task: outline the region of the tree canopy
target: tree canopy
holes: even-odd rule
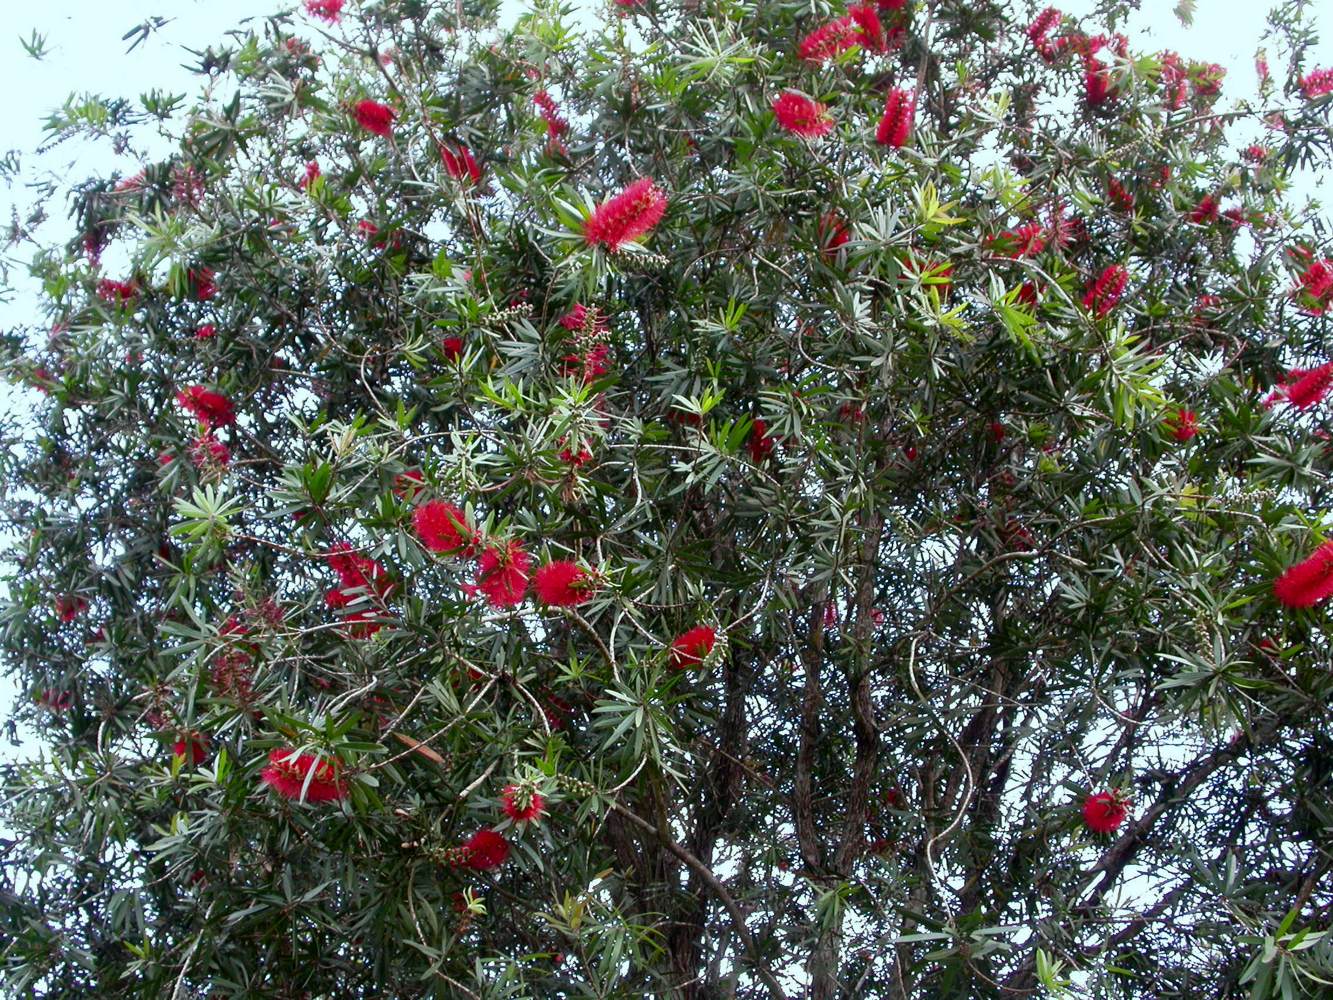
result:
[[[1137,51],[1121,33],[1133,4],[1108,0],[1084,20],[1011,0],[886,0],[858,5],[622,0],[594,11],[542,0],[501,30],[493,0],[310,0],[198,48],[196,93],[73,97],[48,123],[51,142],[165,130],[176,152],[132,175],[69,180],[69,241],[27,250],[44,295],[29,324],[4,334],[3,369],[35,402],[0,451],[8,557],[0,652],[25,694],[11,715],[36,741],[31,760],[5,766],[0,973],[15,995],[132,997],[1006,998],[1059,993],[1128,998],[1328,995],[1333,988],[1333,735],[1326,599],[1333,594],[1330,500],[1333,256],[1318,209],[1290,197],[1294,177],[1329,160],[1333,71],[1310,64],[1309,3],[1288,0],[1272,13],[1256,95],[1232,94],[1208,54]]]

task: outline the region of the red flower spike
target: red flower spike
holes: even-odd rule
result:
[[[195,416],[206,430],[229,425],[235,422],[236,416],[233,404],[226,396],[207,389],[201,385],[193,385],[182,391],[177,393],[176,399],[178,404]]]
[[[216,330],[214,325],[210,324],[203,324],[195,331],[195,338],[200,340],[209,339],[215,336]]]
[[[456,362],[462,357],[465,347],[463,338],[458,336],[444,337],[440,344],[441,353],[447,362]]]
[[[1127,815],[1127,803],[1110,790],[1091,794],[1085,800],[1082,807],[1082,813],[1085,824],[1093,833],[1104,834],[1112,833],[1120,827]]]
[[[415,496],[425,485],[425,477],[420,469],[410,469],[396,475],[394,479],[393,490],[395,496],[401,500],[408,500]]]
[[[848,7],[848,17],[855,23],[858,33],[856,44],[871,52],[884,52],[887,48],[883,26],[874,7],[867,4],[860,4]]]
[[[465,183],[475,185],[480,183],[482,179],[482,172],[473,155],[468,147],[460,145],[453,149],[443,145],[439,149],[441,158],[447,173],[452,177]]]
[[[859,34],[857,26],[850,15],[828,22],[807,34],[798,45],[798,54],[801,59],[811,62],[822,63],[859,44]]]
[[[1313,315],[1323,315],[1333,303],[1333,263],[1326,260],[1310,260],[1298,279],[1298,283],[1292,292],[1300,298],[1304,312]],[[1293,257],[1300,259],[1299,255],[1293,252]]]
[[[1294,370],[1288,374],[1288,378],[1283,387],[1283,393],[1289,402],[1301,410],[1309,409],[1324,400],[1333,386],[1333,362],[1329,362],[1308,371]]]
[[[613,252],[624,244],[648,233],[663,217],[667,204],[666,196],[655,184],[653,180],[645,177],[635,181],[623,191],[599,205],[584,223],[584,236],[589,245],[601,244]]]
[[[1060,22],[1062,16],[1060,11],[1053,7],[1048,7],[1039,13],[1026,31],[1026,35],[1038,51],[1043,53],[1048,49],[1049,45],[1047,36]]]
[[[503,813],[512,821],[516,823],[539,822],[544,812],[544,799],[536,790],[527,786],[509,785],[503,789],[501,796]]]
[[[199,468],[210,466],[225,467],[229,465],[232,456],[226,445],[219,441],[210,433],[201,436],[192,443],[190,450],[190,456],[194,465]]]
[[[1168,421],[1168,427],[1174,440],[1181,443],[1187,442],[1199,433],[1195,411],[1180,409],[1174,421]]]
[[[492,607],[515,607],[523,601],[528,587],[531,557],[516,539],[505,543],[493,544],[484,551],[479,561],[476,589],[485,596]]]
[[[575,606],[587,600],[592,588],[592,581],[588,573],[575,563],[568,561],[552,561],[539,568],[533,578],[534,590],[539,601],[550,606]]]
[[[1083,306],[1100,318],[1105,317],[1118,303],[1128,280],[1128,273],[1122,265],[1109,265],[1087,290],[1083,299]]]
[[[716,640],[716,630],[708,626],[698,626],[676,637],[671,644],[669,659],[669,666],[674,669],[683,669],[699,666],[714,648]]]
[[[1333,67],[1315,70],[1301,77],[1299,83],[1302,94],[1307,100],[1333,93]]]
[[[353,114],[358,124],[364,129],[382,137],[390,136],[396,115],[395,110],[387,105],[367,99],[354,104]]]
[[[303,176],[300,181],[300,187],[305,191],[314,181],[322,176],[320,167],[318,162],[313,160],[306,163]]]
[[[887,94],[885,108],[876,130],[876,143],[894,148],[901,148],[907,141],[912,131],[916,106],[916,98],[914,93],[901,89],[894,89]]]
[[[68,594],[58,596],[55,601],[55,609],[59,620],[63,623],[71,622],[86,610],[89,606],[88,600],[79,595]]]
[[[821,216],[817,228],[817,233],[821,252],[827,257],[834,257],[838,250],[850,241],[850,232],[848,224],[835,212],[830,210]]]
[[[198,269],[187,269],[187,282],[195,297],[199,301],[208,301],[215,297],[217,290],[213,269],[202,267]]]
[[[1216,222],[1219,217],[1219,207],[1217,201],[1211,194],[1206,194],[1190,213],[1190,220],[1195,224],[1204,225]]]
[[[779,125],[792,133],[808,138],[815,138],[825,135],[835,127],[835,121],[828,115],[826,106],[797,92],[788,90],[773,101],[772,108]]]
[[[123,308],[138,295],[138,287],[135,281],[118,281],[107,278],[98,281],[95,292],[98,298],[109,305]]]
[[[778,441],[776,437],[767,434],[767,422],[761,419],[754,419],[747,446],[752,459],[757,465],[772,455]]]
[[[418,506],[413,513],[414,529],[425,547],[434,552],[467,555],[473,554],[478,540],[477,532],[468,524],[465,513],[458,507],[440,500],[430,500]]]
[[[335,610],[341,610],[355,604],[361,605],[358,609],[345,616],[343,621],[348,625],[351,636],[358,639],[371,637],[381,629],[382,623],[375,620],[376,610],[372,607],[365,607],[364,602],[367,595],[384,602],[397,588],[385,568],[375,561],[352,551],[350,545],[340,544],[333,547],[326,556],[330,566],[339,577],[340,586],[327,592],[325,600],[328,607]]]
[[[1121,183],[1118,179],[1113,177],[1108,179],[1107,186],[1108,199],[1114,208],[1125,213],[1133,211],[1135,204],[1133,196]]]
[[[558,107],[547,91],[543,89],[534,94],[533,100],[540,110],[540,114],[547,126],[548,135],[552,141],[558,142],[560,136],[568,131],[569,123],[559,112]]]
[[[1312,607],[1333,596],[1333,541],[1326,541],[1306,560],[1289,568],[1274,581],[1273,588],[1274,595],[1283,605],[1294,608],[1307,608]]]
[[[488,828],[476,832],[463,846],[463,859],[460,863],[475,871],[485,871],[497,868],[508,859],[510,847],[507,841],[499,834]]]
[[[173,753],[175,757],[185,758],[188,752],[192,766],[197,766],[203,763],[209,755],[209,742],[207,737],[201,734],[183,734],[173,743]]]
[[[344,0],[305,0],[304,7],[306,14],[324,21],[329,24],[336,24],[339,20]]]
[[[293,800],[301,800],[304,789],[304,801],[314,803],[337,801],[346,797],[348,790],[347,782],[341,778],[341,763],[336,759],[324,760],[309,754],[298,754],[292,749],[273,749],[269,756],[269,765],[261,771],[261,780],[281,796]]]

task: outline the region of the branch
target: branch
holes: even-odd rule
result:
[[[756,943],[745,922],[745,914],[726,888],[711,870],[692,854],[673,840],[665,831],[659,829],[619,803],[612,801],[610,805],[612,810],[646,832],[653,834],[661,845],[700,877],[730,914],[734,928],[751,960],[754,969],[767,987],[770,994],[776,1000],[787,1000],[787,995],[772,973],[764,963]]]

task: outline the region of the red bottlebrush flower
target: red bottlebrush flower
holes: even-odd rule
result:
[[[1273,590],[1275,597],[1284,605],[1294,608],[1309,608],[1333,596],[1333,541],[1326,541],[1307,559],[1289,568],[1274,581]]]
[[[1315,70],[1301,77],[1299,81],[1299,85],[1304,98],[1311,99],[1333,93],[1333,68],[1324,68]]]
[[[188,269],[187,274],[187,282],[196,299],[200,301],[208,301],[215,297],[217,290],[213,269],[202,267],[198,269]]]
[[[501,795],[503,812],[512,821],[516,823],[538,822],[544,811],[544,798],[534,789],[525,785],[508,785],[503,790]]]
[[[414,511],[413,520],[415,530],[424,545],[433,552],[467,555],[473,554],[478,540],[477,532],[468,523],[464,511],[451,504],[438,500],[431,500],[419,505]]]
[[[480,183],[482,179],[482,172],[468,146],[459,145],[456,149],[451,149],[447,146],[441,145],[439,152],[446,171],[453,178],[475,185]]]
[[[201,734],[184,734],[177,738],[173,745],[173,753],[175,757],[185,758],[188,752],[192,765],[197,766],[203,763],[207,758],[209,753],[209,742],[207,737]]]
[[[1196,415],[1192,410],[1180,409],[1174,420],[1168,421],[1167,425],[1173,438],[1178,442],[1183,443],[1187,442],[1199,433]]]
[[[325,599],[327,607],[338,611],[356,604],[359,608],[346,615],[343,620],[350,626],[349,633],[356,638],[368,638],[380,630],[382,623],[375,620],[376,609],[364,606],[367,596],[382,603],[394,592],[395,585],[385,568],[375,561],[353,551],[349,545],[339,544],[330,549],[326,556],[330,566],[339,578],[340,586],[327,592]]]
[[[1294,291],[1301,300],[1305,311],[1313,315],[1323,315],[1333,301],[1333,263],[1326,260],[1311,260],[1298,279],[1298,283]]]
[[[545,89],[541,89],[534,95],[533,100],[540,110],[541,117],[546,122],[548,135],[553,140],[558,140],[560,136],[568,131],[569,123],[560,113],[556,104]]]
[[[589,308],[580,303],[575,305],[570,312],[561,317],[558,322],[564,328],[571,331],[580,333],[587,337],[597,337],[602,336],[609,332],[609,322],[606,316],[596,307]]]
[[[610,371],[611,348],[605,344],[593,344],[583,353],[571,353],[562,358],[562,375],[580,379],[584,384],[588,384],[605,375]]]
[[[817,228],[817,234],[821,251],[826,257],[834,257],[839,249],[851,240],[849,226],[836,212],[828,211],[821,216]]]
[[[757,418],[753,421],[752,428],[747,443],[747,447],[752,459],[757,465],[772,455],[778,441],[776,437],[767,434],[767,422]]]
[[[330,24],[339,22],[344,0],[305,0],[304,7],[306,13]]]
[[[231,457],[230,451],[225,444],[218,440],[210,433],[198,437],[192,444],[190,450],[191,460],[196,467],[214,466],[225,467],[229,465]]]
[[[564,447],[559,453],[560,459],[564,462],[577,469],[592,460],[593,456],[592,452],[586,447],[581,447],[577,455],[568,447]]]
[[[988,427],[988,433],[994,443],[1001,443],[1004,439],[1007,433],[1005,425],[1000,421],[992,421]]]
[[[201,385],[193,385],[182,391],[177,393],[176,399],[178,404],[195,416],[206,429],[210,429],[229,425],[235,422],[236,416],[233,405],[227,397],[221,394],[207,389]]]
[[[1005,230],[991,241],[1003,255],[1015,259],[1038,254],[1044,249],[1046,244],[1043,227],[1037,222],[1024,224],[1015,230]]]
[[[1083,306],[1100,318],[1105,317],[1118,303],[1128,280],[1128,273],[1122,265],[1109,265],[1087,290],[1083,299]]]
[[[322,176],[320,167],[317,161],[313,160],[305,163],[304,174],[300,182],[300,187],[304,190],[308,189],[311,184]]]
[[[1262,163],[1267,159],[1270,154],[1270,150],[1263,146],[1256,144],[1250,144],[1242,154],[1242,158],[1251,163],[1258,164]]]
[[[447,361],[452,362],[457,362],[464,352],[464,343],[463,338],[456,336],[451,336],[443,339],[441,343],[441,352]]]
[[[790,132],[808,138],[815,138],[825,135],[835,127],[835,121],[828,115],[826,106],[795,91],[787,90],[773,101],[772,108],[779,125]]]
[[[1085,91],[1085,99],[1090,106],[1097,106],[1103,103],[1114,95],[1110,72],[1106,65],[1094,57],[1088,57],[1085,61],[1084,77]]]
[[[191,166],[175,167],[172,174],[172,196],[177,202],[194,207],[198,207],[207,190],[206,178]]]
[[[1203,97],[1214,97],[1220,93],[1222,83],[1226,75],[1226,69],[1219,64],[1211,63],[1207,64],[1196,64],[1192,69],[1192,79],[1195,95]]]
[[[819,26],[806,35],[798,45],[798,54],[801,59],[820,64],[861,43],[857,26],[852,17],[846,16]]]
[[[138,285],[133,281],[118,281],[107,278],[98,281],[95,291],[97,297],[107,304],[119,307],[123,307],[134,299],[138,293]]]
[[[902,10],[906,5],[909,0],[877,0],[877,6],[880,11],[893,11]]]
[[[1186,102],[1188,94],[1188,80],[1185,66],[1177,53],[1167,51],[1161,54],[1161,80],[1165,93],[1167,107],[1173,110],[1183,107]]]
[[[675,638],[670,646],[669,664],[672,669],[684,669],[697,666],[713,651],[716,640],[716,630],[708,626],[700,626],[689,630]]]
[[[1028,280],[1021,285],[1015,298],[1016,303],[1035,309],[1039,303],[1039,294],[1036,284]]]
[[[655,184],[652,179],[644,177],[633,182],[625,190],[597,206],[584,224],[584,236],[589,245],[600,244],[614,252],[622,245],[648,233],[663,217],[667,204],[666,196]]]
[[[1081,217],[1066,215],[1065,206],[1057,200],[1049,209],[1047,223],[1047,232],[1050,244],[1057,249],[1064,249],[1075,243],[1081,242],[1087,238],[1086,227]]]
[[[497,868],[507,860],[510,850],[508,842],[499,834],[489,828],[478,831],[464,844],[464,858],[461,863],[474,871],[485,871]]]
[[[142,169],[133,175],[122,179],[115,185],[115,193],[122,193],[139,191],[143,188],[147,180],[145,170]]]
[[[358,124],[364,129],[382,137],[388,137],[391,133],[396,114],[394,109],[384,104],[367,99],[356,103],[353,108],[353,114]]]
[[[887,48],[884,30],[875,8],[867,4],[859,4],[848,8],[848,17],[855,23],[858,33],[857,44],[869,51],[876,52],[884,52]]]
[[[55,601],[55,609],[59,620],[63,623],[71,622],[88,608],[89,602],[81,595],[67,594],[58,596]]]
[[[1087,827],[1094,833],[1103,834],[1112,833],[1120,827],[1126,817],[1128,804],[1115,793],[1107,791],[1090,794],[1085,800],[1082,807],[1082,816]]]
[[[528,587],[531,558],[517,539],[505,543],[493,544],[484,551],[479,561],[476,588],[495,607],[515,607],[523,601]]]
[[[575,563],[568,561],[552,561],[540,567],[533,577],[534,590],[539,601],[549,606],[575,606],[586,600],[592,588],[592,581],[588,573]]]
[[[261,770],[261,780],[284,798],[315,803],[337,801],[346,797],[348,790],[347,782],[341,777],[341,762],[336,759],[323,760],[311,754],[299,754],[292,748],[273,749],[269,756],[269,765]]]
[[[1108,199],[1114,208],[1127,213],[1133,211],[1135,204],[1134,197],[1122,184],[1118,179],[1110,177],[1107,183],[1107,189]]]
[[[1219,216],[1219,207],[1217,201],[1211,194],[1206,194],[1190,213],[1191,222],[1200,225],[1204,225],[1216,222]]]
[[[216,331],[214,325],[210,324],[203,324],[195,331],[195,338],[201,340],[210,339],[215,336]]]
[[[72,706],[73,698],[71,691],[48,687],[39,694],[36,699],[37,703],[48,710],[57,714],[66,711]]]
[[[886,96],[885,108],[876,130],[876,143],[894,148],[900,148],[907,142],[913,126],[916,104],[915,93],[900,89],[893,89]]]
[[[1026,35],[1038,51],[1044,55],[1049,48],[1048,35],[1060,22],[1062,16],[1060,11],[1053,7],[1047,7],[1038,14],[1026,31]]]
[[[1312,369],[1291,369],[1274,393],[1273,400],[1284,398],[1301,410],[1309,409],[1324,400],[1333,386],[1333,361]]]

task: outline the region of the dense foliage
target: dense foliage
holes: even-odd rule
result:
[[[584,13],[544,0],[501,33],[488,1],[316,0],[198,52],[198,95],[73,99],[50,123],[53,140],[96,135],[115,145],[151,123],[179,138],[170,159],[73,187],[74,238],[36,254],[45,312],[6,337],[5,370],[33,396],[31,420],[6,440],[4,512],[13,547],[0,646],[27,697],[13,712],[41,748],[30,763],[4,768],[3,973],[15,995],[185,997],[1015,997],[1070,988],[1093,997],[1323,996],[1333,988],[1333,735],[1326,610],[1333,580],[1327,530],[1332,273],[1318,217],[1286,200],[1296,170],[1328,159],[1331,74],[1309,64],[1306,2],[1275,11],[1263,92],[1239,102],[1209,61],[1133,50],[1120,35],[1127,5],[1109,2],[1087,21],[993,0],[880,0],[879,7],[650,0]]]

